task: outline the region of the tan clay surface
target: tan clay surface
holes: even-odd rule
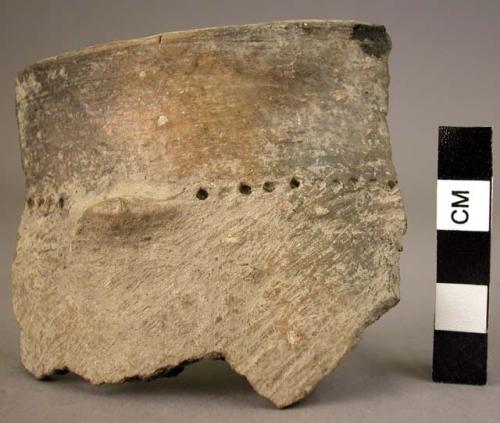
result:
[[[302,398],[349,353],[366,327],[398,302],[400,239],[405,229],[404,210],[392,161],[387,124],[389,39],[383,27],[340,21],[292,21],[172,33],[89,48],[41,61],[18,73],[17,108],[24,173],[26,177],[26,204],[20,225],[16,259],[13,265],[13,296],[15,313],[21,329],[21,353],[24,366],[39,379],[65,369],[96,383],[112,383],[174,374],[190,361],[207,358],[224,358],[236,372],[245,375],[256,391],[281,408]]]

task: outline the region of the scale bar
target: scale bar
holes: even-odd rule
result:
[[[488,301],[490,276],[492,151],[491,144],[492,128],[480,127],[439,127],[439,138],[437,201],[437,277],[432,379],[437,382],[485,385],[487,378],[487,353]]]

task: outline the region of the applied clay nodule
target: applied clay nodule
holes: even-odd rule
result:
[[[392,160],[387,126],[389,37],[382,26],[340,21],[288,21],[171,33],[83,49],[35,63],[17,75],[17,110],[23,166],[26,178],[26,197],[13,269],[13,303],[21,331],[22,364],[39,379],[67,369],[98,385],[177,374],[187,362],[209,358],[224,358],[235,371],[245,376],[256,391],[281,408],[300,400],[351,351],[365,328],[398,302],[400,241],[405,228],[404,210]]]

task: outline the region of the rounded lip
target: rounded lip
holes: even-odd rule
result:
[[[17,74],[21,74],[36,66],[52,64],[61,60],[84,56],[89,54],[105,52],[109,50],[137,46],[137,45],[160,44],[170,41],[195,41],[195,37],[202,34],[212,36],[223,35],[228,32],[233,35],[238,32],[253,31],[264,29],[280,28],[285,29],[285,25],[302,25],[304,29],[311,24],[311,29],[315,27],[335,27],[339,29],[351,28],[355,25],[378,26],[382,25],[362,21],[352,20],[305,19],[295,19],[293,20],[278,20],[258,23],[238,24],[222,26],[206,27],[184,30],[158,33],[153,35],[143,37],[112,41],[97,44],[65,52],[39,60],[29,65]]]

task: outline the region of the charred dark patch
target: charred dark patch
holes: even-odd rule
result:
[[[353,27],[351,39],[359,41],[360,46],[364,53],[379,58],[388,53],[391,48],[391,42],[384,26],[380,25],[370,25],[358,24]]]

